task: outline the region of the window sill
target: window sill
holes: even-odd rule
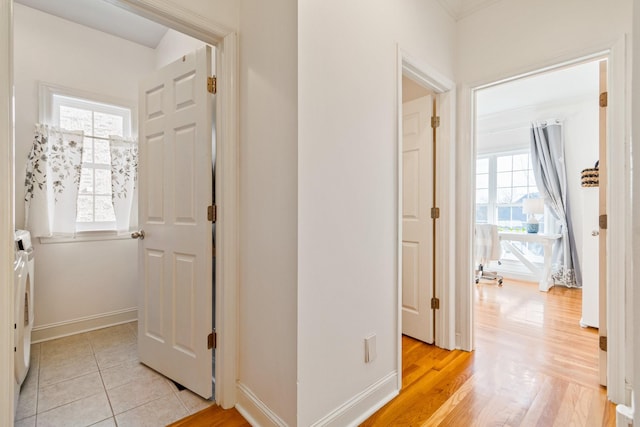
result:
[[[129,233],[123,234],[119,234],[114,231],[85,231],[83,232],[79,232],[74,236],[63,236],[41,237],[39,238],[40,244],[74,243],[114,240],[131,240]]]

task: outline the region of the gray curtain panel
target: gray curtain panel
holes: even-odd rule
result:
[[[537,185],[545,201],[546,206],[549,207],[555,218],[560,222],[562,238],[561,247],[555,254],[555,258],[553,277],[556,283],[571,287],[581,287],[581,277],[567,193],[567,187],[566,168],[564,158],[564,143],[561,124],[556,122],[552,123],[541,122],[543,123],[532,123],[531,130],[531,154],[533,170]]]

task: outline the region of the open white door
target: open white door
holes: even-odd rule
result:
[[[607,302],[607,230],[606,224],[599,224],[599,363],[600,385],[607,386],[607,351],[606,342],[608,334],[607,329],[607,318],[606,314]],[[606,99],[607,95],[601,96],[599,112],[599,218],[607,215],[607,190],[608,186],[607,173],[608,164],[607,159],[607,103]],[[607,61],[600,61],[599,66],[599,94],[607,94]]]
[[[431,121],[433,106],[433,98],[429,95],[403,104],[403,138],[402,145],[403,157],[402,186],[403,190],[402,207],[403,216],[402,247],[402,333],[430,344],[434,342],[432,309],[430,304],[433,293],[432,281],[433,241],[433,224],[430,211],[433,197],[433,176],[432,172],[433,140]]]
[[[207,342],[212,326],[212,224],[208,219],[208,207],[212,202],[212,122],[214,97],[207,90],[207,79],[211,74],[211,48],[206,46],[159,70],[141,82],[139,93],[140,138],[139,161],[139,214],[141,231],[131,236],[139,238],[138,350],[140,361],[205,398],[212,397],[212,350]]]

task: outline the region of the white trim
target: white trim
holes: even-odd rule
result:
[[[102,230],[98,231],[93,231],[79,232],[73,236],[63,236],[39,237],[39,242],[43,244],[74,243],[99,241],[116,240],[126,240],[131,239],[130,234],[119,234],[113,230]]]
[[[609,62],[609,89],[608,151],[609,167],[609,188],[617,190],[608,192],[609,225],[608,240],[608,287],[607,306],[608,328],[608,363],[607,367],[608,383],[607,391],[609,399],[617,403],[625,401],[625,292],[631,292],[631,277],[627,237],[630,227],[630,211],[628,205],[630,194],[630,150],[628,128],[628,101],[626,94],[628,82],[627,45],[624,37],[605,45],[601,45],[591,51],[575,52],[553,61],[532,66],[526,70],[519,70],[508,76],[503,75],[468,86],[462,85],[459,116],[460,142],[462,149],[458,150],[457,165],[458,177],[460,184],[457,189],[457,212],[469,212],[469,215],[460,215],[458,221],[458,271],[462,272],[457,287],[459,302],[457,317],[458,331],[458,347],[467,350],[474,349],[473,318],[473,295],[471,286],[472,274],[472,234],[475,212],[470,209],[475,200],[473,183],[475,178],[475,91],[501,83],[606,57]],[[611,242],[626,242],[617,245]]]
[[[67,336],[104,328],[121,324],[133,322],[137,320],[137,307],[124,309],[60,322],[37,326],[32,329],[32,343],[37,343]]]
[[[42,123],[52,124],[52,117],[53,96],[57,95],[84,100],[113,107],[130,110],[130,135],[123,135],[126,137],[133,135],[137,135],[137,105],[135,101],[120,98],[102,94],[99,94],[84,90],[66,87],[64,86],[41,81],[38,86],[39,98],[39,121]]]
[[[220,256],[216,258],[216,326],[219,344],[216,350],[216,387],[215,391],[216,401],[225,409],[233,407],[236,401],[237,362],[238,344],[238,318],[239,258],[239,185],[238,101],[239,97],[238,78],[238,41],[235,32],[224,37],[224,43],[218,48],[219,80],[220,90],[217,101],[217,157],[219,161],[216,167],[223,179],[216,179],[216,202],[219,206],[219,216],[216,227],[217,244]]]
[[[215,395],[216,402],[225,409],[233,407],[236,402],[237,356],[238,347],[237,340],[238,285],[239,271],[238,227],[239,207],[238,184],[239,180],[238,165],[238,45],[236,33],[225,26],[196,14],[172,2],[165,0],[106,0],[114,4],[217,47],[218,84],[220,89],[216,98],[217,161],[216,171],[225,178],[216,180],[216,203],[220,207],[216,230],[217,243],[216,272],[216,326],[218,341],[216,352]]]
[[[224,43],[223,40],[226,36],[233,33],[233,29],[199,15],[169,0],[105,0],[105,1],[166,26],[197,39],[213,45],[217,47],[222,47]]]
[[[258,426],[265,427],[269,426],[278,427],[286,427],[289,425],[280,418],[246,386],[238,381],[237,387],[238,391],[237,395],[238,401],[236,405],[236,408],[241,415],[253,426]]]
[[[12,0],[0,0],[0,160],[0,224],[0,285],[0,325],[4,325],[0,330],[0,425],[10,426],[14,425],[14,372],[13,329],[5,326],[13,324],[14,303],[13,292],[14,226],[14,146],[13,117],[13,30],[12,26],[13,14],[13,5]]]
[[[319,420],[312,424],[312,427],[332,427],[357,426],[368,418],[388,402],[397,396],[399,392],[396,387],[398,374],[397,372],[392,372],[387,375],[376,382]]]
[[[630,405],[634,409],[633,418],[633,425],[640,426],[640,316],[632,311],[628,313],[628,322],[631,330],[627,333],[630,340],[628,345],[632,347],[630,358],[633,362],[630,366],[634,373],[632,381],[632,397]],[[630,120],[632,124],[632,153],[640,153],[640,105],[640,85],[632,83],[640,81],[640,57],[637,53],[633,56],[632,67],[633,73],[631,77],[632,85],[632,104],[631,111],[633,115]],[[632,219],[630,239],[632,243],[632,252],[633,258],[630,264],[636,266],[640,265],[640,215],[637,214],[640,210],[640,174],[637,169],[632,175],[632,212],[636,212]],[[636,1],[633,6],[633,38],[630,45],[640,46],[640,5]],[[634,287],[635,291],[630,296],[632,307],[640,307],[640,279],[640,275],[634,274],[629,285]]]
[[[436,182],[436,201],[441,212],[440,218],[436,224],[436,253],[443,255],[436,258],[436,287],[434,296],[440,298],[440,309],[436,311],[436,327],[434,341],[437,346],[452,350],[455,346],[455,241],[455,170],[455,117],[456,101],[455,84],[427,64],[408,53],[397,45],[397,128],[398,132],[396,146],[396,220],[397,228],[396,245],[397,309],[397,339],[396,343],[397,371],[402,373],[402,279],[401,275],[402,257],[401,253],[402,237],[402,181],[401,177],[402,163],[402,75],[407,76],[421,85],[436,92],[438,113],[441,117],[441,123],[438,133],[436,160],[438,166]],[[398,389],[402,388],[402,378],[398,375]]]
[[[609,54],[608,92],[610,101],[607,120],[607,150],[608,174],[607,209],[608,220],[607,241],[607,334],[608,338],[607,367],[607,395],[614,403],[623,404],[629,403],[625,392],[626,360],[626,333],[625,329],[626,311],[626,295],[633,295],[633,285],[631,277],[631,239],[626,238],[631,229],[630,199],[631,156],[627,117],[630,101],[627,97],[628,81],[627,44],[624,38],[613,45]]]

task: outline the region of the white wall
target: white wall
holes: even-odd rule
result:
[[[397,78],[397,43],[410,54],[449,78],[454,74],[455,23],[437,2],[374,0],[349,1],[329,0],[320,2],[304,1],[299,4],[298,34],[299,76],[298,207],[299,211],[298,336],[298,426],[308,426],[337,410],[343,404],[352,402],[377,381],[397,374],[398,317],[396,248],[397,146]],[[364,361],[364,337],[372,333],[377,334],[377,359],[368,365]],[[341,419],[337,424],[346,425],[349,420]]]
[[[133,101],[137,101],[137,86],[139,79],[154,70],[155,56],[154,50],[58,18],[16,3],[15,11],[16,171],[16,227],[24,227],[24,179],[25,161],[32,142],[34,124],[38,122],[38,82],[41,81]],[[134,240],[49,244],[39,244],[35,238],[36,263],[35,300],[35,325],[40,328],[61,322],[68,322],[87,317],[116,312],[136,307],[137,245]]]
[[[178,59],[182,56],[199,48],[205,45],[205,43],[199,40],[171,29],[168,29],[155,50],[156,54],[156,68],[160,68]],[[212,53],[212,55],[215,64],[215,53]]]
[[[631,29],[631,0],[614,0],[610,1],[590,0],[543,0],[534,2],[527,0],[498,1],[497,3],[458,21],[457,75],[459,83],[467,84],[477,82],[494,81],[501,77],[509,77],[523,71],[531,71],[531,67],[538,67],[543,61],[553,65],[555,58],[563,55],[590,51],[592,47],[600,47],[605,42],[609,41],[613,42]]]
[[[266,404],[272,413],[291,426],[297,425],[296,380],[297,320],[298,266],[297,157],[298,80],[297,75],[297,2],[293,0],[244,0],[240,8],[240,185],[240,266],[239,311],[239,367],[240,403],[250,393]]]

